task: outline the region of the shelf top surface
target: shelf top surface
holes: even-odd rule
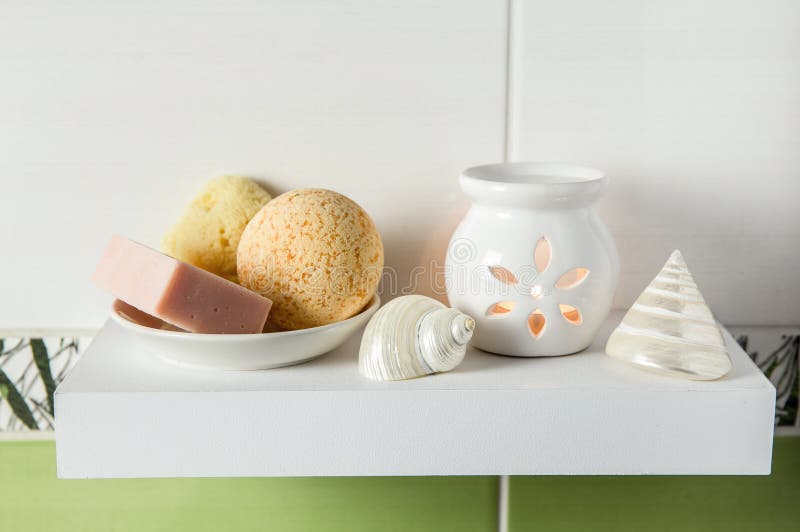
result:
[[[361,376],[357,368],[357,355],[361,335],[359,331],[340,348],[304,364],[263,371],[217,371],[179,367],[163,361],[155,355],[137,348],[129,333],[112,322],[106,324],[58,390],[59,394],[92,393],[263,391],[305,391],[348,390],[357,391],[537,389],[544,390],[612,390],[631,391],[652,390],[675,391],[722,391],[771,387],[772,386],[726,330],[724,335],[734,368],[729,375],[717,381],[703,382],[678,379],[640,370],[604,355],[604,347],[609,334],[622,318],[623,312],[611,313],[591,346],[581,353],[554,358],[517,358],[494,355],[470,348],[463,363],[453,371],[405,381],[389,382],[373,382]]]

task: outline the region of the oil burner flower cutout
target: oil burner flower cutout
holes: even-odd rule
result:
[[[536,301],[554,291],[550,290],[546,293],[545,289],[540,283],[529,286],[522,285],[511,271],[501,265],[492,265],[488,267],[492,276],[501,282],[508,285],[518,285]],[[549,240],[543,235],[537,242],[534,251],[534,263],[538,276],[546,272],[551,262],[551,246]],[[558,290],[570,290],[578,286],[586,279],[590,272],[587,268],[579,267],[570,270],[560,276],[553,286]],[[537,308],[527,317],[527,327],[532,337],[537,340],[544,334],[548,319],[541,309]],[[495,319],[503,319],[508,317],[517,305],[517,301],[510,300],[493,303],[486,311],[486,316]],[[582,324],[583,318],[579,309],[571,305],[560,303],[558,305],[561,316],[571,325],[578,326]]]

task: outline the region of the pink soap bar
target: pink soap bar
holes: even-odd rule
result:
[[[130,305],[187,331],[201,333],[261,333],[272,303],[269,299],[223,278],[168,256],[136,242],[114,235],[109,243],[92,278],[97,285]]]

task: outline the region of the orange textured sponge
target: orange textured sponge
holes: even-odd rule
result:
[[[283,328],[298,329],[328,324],[348,318],[359,312],[372,298],[377,288],[384,262],[384,253],[379,233],[369,215],[358,205],[344,195],[325,189],[298,189],[284,194],[272,200],[255,215],[244,230],[238,247],[237,266],[239,281],[242,285],[272,300],[271,321]]]

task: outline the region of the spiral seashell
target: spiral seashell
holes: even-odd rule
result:
[[[362,375],[373,380],[387,381],[407,379],[434,373],[448,371],[456,367],[464,358],[467,344],[471,338],[476,323],[473,319],[457,310],[448,308],[439,302],[425,296],[412,295],[395,298],[378,311],[369,322],[363,335],[359,355],[359,370]]]
[[[692,380],[712,380],[722,377],[732,369],[731,364],[720,329],[697,286],[680,252],[676,249],[656,277],[642,293],[610,336],[606,348],[607,354],[645,369]]]

